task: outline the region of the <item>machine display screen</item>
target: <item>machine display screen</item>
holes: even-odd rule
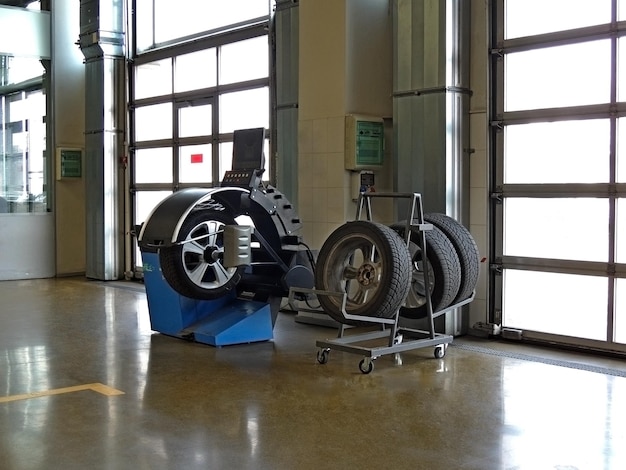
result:
[[[251,169],[263,169],[265,164],[264,157],[265,128],[254,128],[250,129],[235,130],[233,136],[233,155],[232,170]]]

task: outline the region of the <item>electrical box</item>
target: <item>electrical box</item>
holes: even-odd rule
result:
[[[56,179],[58,180],[68,178],[82,178],[82,156],[83,152],[81,148],[68,148],[64,147],[62,148],[57,148],[56,162],[57,166],[56,171]]]
[[[373,169],[382,167],[384,154],[384,128],[383,119],[369,116],[357,115],[347,115],[345,118],[345,168],[348,170],[354,170]]]

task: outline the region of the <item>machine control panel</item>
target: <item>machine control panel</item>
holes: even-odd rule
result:
[[[253,169],[241,169],[237,170],[230,170],[226,171],[221,183],[221,186],[254,187],[255,185],[257,175],[257,171]]]

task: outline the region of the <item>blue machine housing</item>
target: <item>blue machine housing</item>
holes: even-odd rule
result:
[[[218,346],[272,339],[272,332],[282,297],[287,297],[290,287],[313,288],[313,274],[304,257],[305,249],[297,232],[302,225],[289,201],[275,188],[269,186],[262,188],[222,187],[216,188],[190,188],[179,191],[164,199],[151,213],[140,229],[138,240],[144,266],[144,278],[153,330],[169,335]],[[187,217],[195,211],[217,206],[233,217],[248,216],[254,225],[253,236],[252,263],[246,268],[234,291],[214,300],[191,299],[176,292],[163,276],[159,251],[182,242],[181,227]]]
[[[158,253],[150,252],[142,252],[144,275],[151,325],[152,329],[166,335],[192,340],[218,347],[228,345],[269,340],[273,339],[273,326],[271,306],[269,303],[237,298],[234,292],[214,300],[202,300],[192,299],[181,295],[172,289],[162,275]]]

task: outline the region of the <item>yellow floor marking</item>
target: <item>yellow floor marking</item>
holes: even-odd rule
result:
[[[5,397],[0,397],[0,403],[3,403],[41,397],[89,390],[108,396],[121,395],[125,393],[118,390],[100,383],[93,383],[89,384],[43,391]]]

